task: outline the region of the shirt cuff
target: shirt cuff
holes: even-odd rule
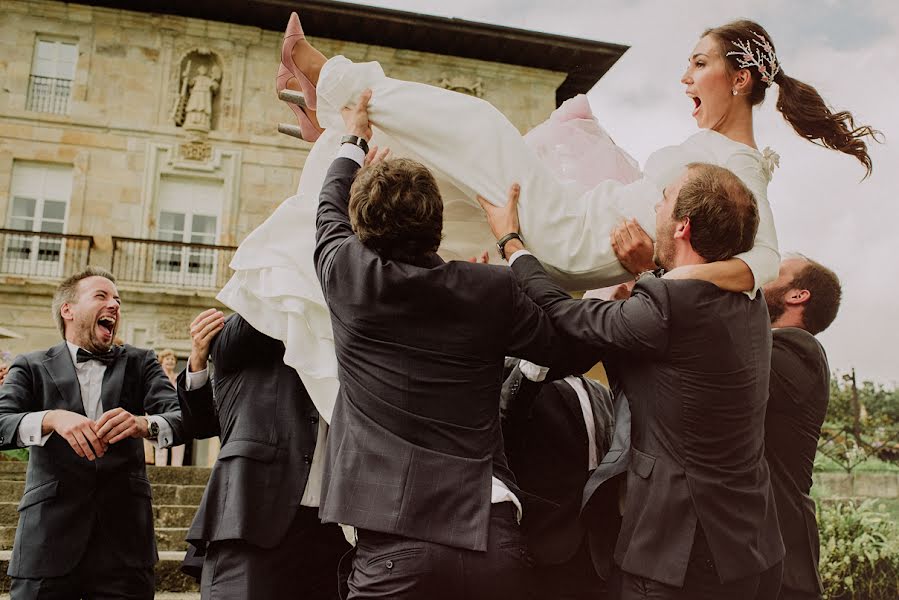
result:
[[[147,415],[146,417],[150,423],[156,423],[158,427],[158,434],[157,438],[148,440],[155,448],[160,449],[167,448],[171,446],[174,440],[171,426],[166,419],[157,415]]]
[[[534,382],[543,382],[550,368],[545,367],[523,360],[519,364],[519,368],[523,376],[527,379]]]
[[[204,386],[208,380],[208,368],[196,372],[192,372],[188,369],[185,380],[185,386],[187,391],[195,390]]]
[[[42,423],[44,416],[50,411],[46,410],[45,411],[33,412],[24,416],[20,422],[18,430],[18,444],[21,447],[36,446],[44,446],[52,433],[41,436]]]
[[[347,158],[354,161],[361,167],[364,165],[364,161],[366,156],[364,151],[359,146],[349,143],[345,143],[340,146],[337,156],[337,158]]]
[[[526,249],[522,249],[517,251],[512,254],[508,261],[510,267],[518,257],[525,255],[529,255],[533,254]]]

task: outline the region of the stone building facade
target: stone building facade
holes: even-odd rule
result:
[[[91,263],[114,271],[124,301],[120,338],[138,346],[173,349],[183,358],[189,351],[188,323],[199,311],[215,304],[214,296],[229,275],[227,266],[235,246],[295,190],[310,145],[275,132],[278,121],[292,122],[292,114],[273,91],[283,27],[289,12],[271,2],[269,21],[258,23],[264,11],[248,12],[233,1],[229,23],[177,13],[161,14],[153,2],[99,2],[75,4],[44,0],[1,0],[0,5],[0,239],[0,326],[22,337],[0,340],[0,349],[17,353],[50,346],[60,341],[49,312],[52,293],[61,278]],[[329,10],[347,11],[373,25],[362,40],[310,38],[326,55],[343,54],[354,60],[379,60],[389,76],[434,84],[478,95],[499,107],[523,132],[543,120],[556,107],[560,94],[584,91],[601,75],[577,74],[577,57],[553,67],[503,63],[471,51],[442,53],[440,39],[497,35],[512,44],[550,47],[552,36],[469,24],[450,38],[448,20],[337,3],[317,2],[310,18],[316,23],[329,23]],[[573,47],[604,49],[609,67],[625,49],[593,42],[569,40]],[[405,45],[404,28],[420,33],[434,27],[436,35]]]

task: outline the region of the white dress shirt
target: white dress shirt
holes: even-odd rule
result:
[[[99,361],[91,360],[79,363],[77,359],[78,346],[67,341],[70,356],[74,366],[79,383],[82,401],[86,417],[94,421],[98,421],[104,412],[101,402],[101,395],[103,379],[107,366]],[[18,442],[20,446],[44,446],[52,433],[41,436],[42,422],[48,410],[44,410],[27,414],[20,423],[18,431]],[[167,448],[174,442],[172,428],[165,419],[159,416],[147,415],[148,421],[157,424],[159,431],[157,440],[149,440],[158,448]]]

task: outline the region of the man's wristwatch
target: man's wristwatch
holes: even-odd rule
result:
[[[658,268],[654,270],[647,270],[637,274],[635,278],[635,282],[638,282],[646,278],[660,278],[664,273],[664,269]]]
[[[503,260],[507,260],[505,252],[505,245],[513,239],[517,239],[523,243],[521,236],[517,232],[513,232],[507,234],[498,240],[496,244],[500,255]]]
[[[340,145],[348,143],[357,146],[363,150],[366,155],[368,154],[369,150],[368,142],[364,138],[354,135],[344,135],[340,140]]]
[[[143,417],[147,420],[148,426],[148,439],[157,439],[159,434],[159,426],[157,422],[150,419],[146,417]]]

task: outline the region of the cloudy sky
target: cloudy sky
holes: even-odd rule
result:
[[[846,370],[854,366],[861,378],[899,383],[899,265],[897,261],[899,213],[899,7],[894,0],[849,1],[829,0],[630,0],[453,0],[369,0],[366,4],[625,44],[632,47],[588,95],[595,113],[617,142],[642,162],[657,148],[681,142],[695,130],[692,107],[679,81],[688,55],[702,30],[743,16],[758,21],[772,34],[785,72],[816,87],[833,107],[852,111],[858,122],[871,124],[885,133],[887,143],[871,148],[875,173],[862,183],[863,167],[851,157],[815,146],[796,135],[774,108],[777,97],[769,93],[766,103],[757,110],[755,125],[758,147],[771,146],[782,159],[767,192],[774,211],[782,251],[799,251],[833,268],[841,277],[845,292],[840,314],[830,329],[819,336],[828,352],[832,368]]]

